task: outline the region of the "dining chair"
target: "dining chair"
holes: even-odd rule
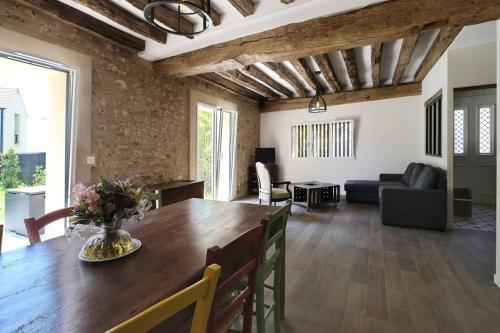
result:
[[[216,246],[207,250],[207,264],[217,263],[222,266],[221,279],[216,290],[214,298],[214,303],[208,325],[208,332],[213,333],[221,333],[229,331],[242,315],[243,321],[242,333],[250,333],[252,328],[253,300],[257,267],[260,254],[263,234],[266,226],[265,223],[251,229],[238,237],[223,247]]]
[[[207,325],[211,310],[218,279],[219,279],[221,268],[218,264],[211,264],[205,268],[204,275],[202,279],[190,286],[154,305],[115,327],[107,331],[107,333],[136,333],[147,332],[162,322],[191,305],[196,303],[190,331],[192,333],[203,333],[207,332]]]
[[[257,270],[255,290],[255,294],[257,330],[258,333],[265,333],[266,325],[266,320],[272,312],[274,316],[274,333],[280,333],[280,322],[283,305],[281,299],[284,288],[284,277],[281,273],[285,263],[285,239],[287,222],[291,207],[292,201],[287,199],[286,205],[274,213],[269,213],[266,220],[262,221],[266,226],[264,233],[262,244],[262,248]],[[272,304],[265,304],[265,289],[271,290],[273,294]],[[266,281],[274,271],[273,285],[266,284]]]
[[[152,208],[153,209],[157,209],[161,207],[162,207],[161,198],[161,193],[160,191],[157,191],[153,192],[147,192],[146,195],[149,201],[151,201],[153,205]]]
[[[73,214],[74,207],[67,207],[48,213],[37,218],[31,217],[24,219],[24,221],[28,237],[31,245],[37,243],[41,241],[39,230],[49,224],[58,220],[72,216]]]
[[[292,195],[289,186],[292,183],[288,181],[280,182],[276,182],[271,179],[270,173],[266,166],[262,162],[257,162],[256,165],[257,176],[259,192],[259,204],[261,204],[263,200],[268,202],[269,206],[273,203],[284,201],[291,199]],[[286,185],[286,189],[276,187],[274,186]]]

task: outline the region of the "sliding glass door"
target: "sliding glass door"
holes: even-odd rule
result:
[[[232,199],[234,171],[237,113],[220,108],[199,103],[197,109],[197,157],[196,161],[197,179],[205,181],[205,198],[210,199],[227,201]]]

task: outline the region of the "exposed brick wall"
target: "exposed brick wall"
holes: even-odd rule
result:
[[[259,144],[259,113],[257,103],[195,78],[177,79],[162,77],[154,72],[150,63],[136,56],[134,52],[113,43],[104,38],[54,18],[41,10],[27,7],[15,1],[0,0],[0,26],[92,56],[92,150],[97,156],[97,164],[92,173],[93,181],[103,174],[115,178],[134,175],[149,183],[178,179],[187,179],[189,175],[189,89],[193,88],[238,104],[238,127],[237,192],[238,196],[244,195],[246,191],[247,168],[253,161],[254,150]]]

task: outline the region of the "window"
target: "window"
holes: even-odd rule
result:
[[[354,157],[354,120],[345,120],[333,122],[332,126],[333,138],[333,146],[332,150],[333,154],[333,157]]]
[[[14,117],[14,144],[19,144],[20,138],[20,116],[17,112]]]
[[[426,123],[426,141],[425,143],[426,147],[425,151],[426,155],[442,157],[441,139],[442,111],[441,112],[442,104],[442,96],[440,90],[435,96],[425,103],[426,111],[426,115],[425,119]]]
[[[322,123],[318,124],[311,124],[311,149],[312,157],[317,158],[329,157],[330,156],[329,152],[330,148],[330,123]]]
[[[480,106],[478,114],[478,151],[480,155],[490,155],[494,153],[494,123],[493,106]]]
[[[308,147],[308,125],[296,125],[291,127],[292,150],[292,158],[303,158],[307,157]]]
[[[305,124],[291,125],[291,154],[292,158],[308,158],[350,157],[354,157],[354,120],[344,120],[340,121]]]
[[[467,114],[465,108],[459,108],[454,110],[454,155],[466,155],[467,144],[466,133],[466,124]]]

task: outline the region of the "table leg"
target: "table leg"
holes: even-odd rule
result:
[[[310,190],[309,187],[306,191],[306,195],[307,207],[307,212],[310,212]]]

